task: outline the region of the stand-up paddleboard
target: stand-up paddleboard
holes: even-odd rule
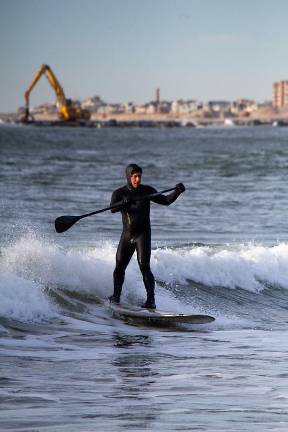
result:
[[[117,304],[107,302],[107,306],[112,310],[112,312],[120,317],[129,319],[141,320],[150,322],[167,324],[171,323],[181,323],[202,324],[211,323],[216,319],[214,317],[207,315],[174,313],[155,309],[157,310],[146,309],[141,307],[123,303]]]

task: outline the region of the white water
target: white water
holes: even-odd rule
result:
[[[64,250],[58,245],[36,237],[30,233],[10,246],[2,248],[0,287],[0,312],[1,316],[24,320],[52,317],[57,309],[45,292],[44,287],[50,287],[94,295],[103,299],[107,298],[112,293],[112,275],[114,267],[116,248],[111,242],[103,243],[94,248]],[[167,286],[188,285],[190,280],[210,287],[217,286],[233,289],[241,288],[254,293],[260,292],[268,285],[288,289],[288,245],[283,243],[272,247],[255,245],[229,246],[189,246],[174,248],[159,248],[152,251],[151,267],[157,280]],[[143,283],[135,256],[128,267],[123,292],[123,299],[136,303],[141,301],[144,297]],[[158,284],[157,288],[158,308],[178,311],[190,308],[176,299],[174,295]]]

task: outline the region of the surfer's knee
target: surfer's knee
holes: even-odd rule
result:
[[[150,271],[150,265],[146,263],[144,263],[140,260],[138,260],[138,264],[140,269],[142,273],[145,272]]]

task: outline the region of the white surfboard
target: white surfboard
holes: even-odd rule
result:
[[[209,315],[195,314],[188,314],[169,312],[156,309],[157,310],[146,309],[139,306],[132,305],[123,303],[117,304],[107,302],[107,306],[111,309],[113,313],[123,318],[129,318],[137,320],[146,320],[150,322],[167,323],[181,323],[202,324],[214,322],[215,318]]]

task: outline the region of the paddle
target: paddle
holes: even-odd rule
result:
[[[66,231],[75,224],[79,220],[96,214],[117,208],[122,205],[122,201],[112,206],[101,209],[93,212],[78,216],[71,216],[67,215],[56,218],[55,223],[55,229],[57,233],[61,233]],[[141,198],[136,199],[133,201],[141,201],[146,199],[150,199],[161,194],[166,193],[172,191],[176,189],[176,187],[175,187],[168,189],[141,197]]]

